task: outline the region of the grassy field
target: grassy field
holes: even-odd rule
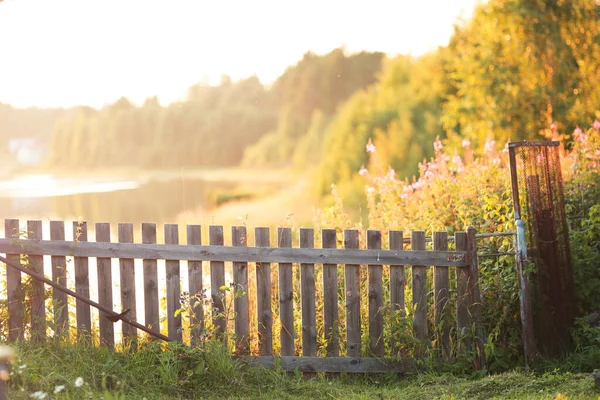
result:
[[[489,376],[484,375],[462,376],[431,373],[410,373],[402,377],[382,375],[327,378],[322,375],[309,381],[294,373],[289,374],[260,368],[249,368],[232,361],[227,352],[216,346],[193,351],[180,346],[172,346],[166,351],[154,343],[134,352],[114,352],[81,344],[65,346],[55,342],[37,346],[21,344],[16,347],[17,357],[11,379],[9,399],[29,399],[34,394],[59,399],[101,398],[106,399],[194,399],[205,398],[308,399],[545,399],[599,399],[591,373],[574,373],[556,370],[551,372],[532,374],[516,371]]]

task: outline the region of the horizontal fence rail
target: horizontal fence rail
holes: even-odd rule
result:
[[[99,345],[135,344],[144,331],[165,340],[186,342],[193,346],[205,340],[222,340],[240,357],[250,357],[250,363],[306,372],[370,372],[403,371],[434,348],[444,357],[449,357],[453,342],[478,354],[477,366],[483,365],[482,332],[479,323],[481,300],[479,290],[476,237],[475,229],[455,233],[450,251],[447,232],[434,232],[430,251],[423,231],[412,231],[407,251],[403,231],[390,231],[384,241],[381,231],[335,230],[300,229],[297,236],[290,228],[279,228],[275,233],[266,228],[255,228],[253,246],[249,245],[247,227],[240,226],[231,228],[231,246],[224,245],[226,236],[222,226],[208,226],[208,238],[203,245],[201,225],[185,225],[186,241],[180,240],[180,226],[164,224],[164,243],[157,243],[157,225],[145,222],[137,232],[132,224],[122,223],[112,227],[106,223],[96,223],[94,232],[89,232],[86,222],[72,222],[72,240],[67,240],[64,221],[50,221],[50,238],[44,238],[42,221],[28,221],[21,230],[21,221],[5,219],[5,238],[0,238],[0,253],[6,255],[6,293],[7,335],[9,340],[43,340],[48,335],[93,336]],[[410,356],[401,335],[388,327],[407,319],[417,344]],[[27,282],[22,271],[31,271],[33,278]],[[131,323],[115,325],[120,320]]]

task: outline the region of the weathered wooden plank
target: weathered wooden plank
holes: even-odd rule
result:
[[[400,373],[416,369],[416,362],[412,359],[404,359],[400,360],[396,359],[370,358],[340,357],[301,357],[284,356],[280,357],[251,357],[246,360],[251,365],[261,366],[269,368],[275,368],[279,367],[286,371],[292,371],[297,370],[305,373],[309,372],[346,373],[386,373],[391,372]]]
[[[360,312],[360,266],[356,264],[345,264],[345,282],[346,304],[346,336],[347,347],[346,352],[348,357],[359,357],[361,354],[361,335]],[[346,249],[357,249],[359,246],[359,234],[358,230],[344,230],[344,245]]]
[[[13,342],[23,338],[24,320],[24,316],[25,312],[24,303],[25,298],[21,280],[21,271],[7,265],[6,276],[7,297],[8,309],[8,330],[9,328],[8,337],[9,341]],[[17,238],[19,235],[19,219],[5,219],[5,236],[8,238]],[[7,254],[6,257],[10,262],[21,265],[20,254]]]
[[[90,299],[89,274],[89,263],[87,257],[74,257],[75,281],[75,292],[86,298]],[[76,315],[78,335],[88,335],[91,331],[91,310],[89,305],[80,300],[76,300]],[[73,221],[73,230],[74,240],[80,242],[88,242],[88,233],[87,222],[83,221]]]
[[[302,352],[303,356],[316,356],[317,346],[316,311],[315,284],[315,275],[314,264],[301,263],[300,269],[300,279],[302,318]],[[301,228],[300,231],[300,244],[301,248],[314,248],[314,230]]]
[[[144,302],[145,320],[145,326],[156,332],[160,333],[159,302],[158,273],[157,260],[153,259],[143,259]],[[141,228],[142,238],[142,242],[146,244],[155,244],[157,239],[156,223],[142,223]]]
[[[406,286],[405,265],[390,265],[390,300],[393,312],[392,318],[396,318],[400,316],[404,319],[405,313],[405,288]],[[403,231],[390,231],[388,235],[390,250],[403,250]],[[392,355],[398,355],[399,353],[400,344],[397,339],[397,335],[392,334],[391,341],[391,351]],[[391,326],[395,326],[396,322],[393,322]]]
[[[180,260],[165,260],[166,276],[166,291],[168,336],[170,341],[182,341],[182,335],[181,327],[182,327],[181,315],[176,313],[181,307],[180,298]],[[166,244],[179,244],[178,224],[164,224],[164,235]]]
[[[235,323],[235,331],[237,340],[236,347],[236,354],[248,354],[250,349],[249,326],[249,302],[248,273],[248,262],[233,262],[233,280],[235,284],[235,292],[240,291],[244,293],[242,296],[235,296],[234,301],[234,309],[236,314]],[[247,247],[247,234],[246,227],[242,226],[232,227],[232,246]]]
[[[135,278],[134,260],[130,258],[119,258],[120,275],[121,305],[123,311],[129,310],[128,315],[129,319],[136,321],[136,301]],[[133,224],[129,223],[118,223],[118,239],[120,243],[133,243]],[[122,328],[123,340],[128,343],[134,342],[137,338],[137,329],[130,325],[123,323]]]
[[[485,361],[485,353],[484,349],[485,335],[481,321],[481,316],[482,300],[480,290],[479,274],[476,239],[476,229],[472,226],[467,227],[467,243],[468,259],[470,263],[468,270],[469,277],[468,280],[468,290],[470,297],[470,302],[469,309],[475,323],[476,334],[478,351],[478,355],[476,369],[483,368]]]
[[[107,257],[97,257],[98,294],[99,304],[114,310],[112,288],[112,277],[111,258]],[[99,314],[99,320],[100,340],[101,344],[112,348],[114,345],[114,324],[108,319],[108,315],[100,311]],[[96,242],[110,242],[110,223],[96,223],[95,228]]]
[[[263,356],[267,356],[272,355],[273,351],[272,336],[272,320],[271,297],[271,267],[269,262],[262,262],[258,261],[256,265],[257,293],[257,306],[259,353]],[[260,228],[255,228],[255,234],[256,246],[263,247],[270,247],[269,228]]]
[[[255,262],[263,263],[278,262],[286,263],[347,264],[352,263],[378,265],[416,265],[467,266],[467,252],[444,252],[422,251],[386,250],[328,249],[269,248],[260,246],[241,249],[233,246],[198,246],[151,244],[102,243],[88,242],[76,243],[71,241],[21,240],[0,239],[0,253],[16,253],[38,255],[76,256],[89,257],[138,258],[157,259],[214,261]]]
[[[383,327],[383,315],[380,310],[383,304],[382,266],[378,265],[368,265],[368,299],[369,321],[369,342],[370,352],[377,357],[384,357]],[[367,245],[369,249],[377,250],[381,250],[381,232],[377,230],[367,230]]]
[[[328,357],[335,357],[339,356],[338,301],[338,287],[337,264],[323,264],[323,285],[324,291],[323,295],[324,303],[323,307],[324,319],[324,332],[326,344],[326,353]],[[336,229],[322,229],[322,248],[336,248],[337,244]]]
[[[226,336],[227,322],[225,315],[225,291],[221,289],[225,284],[225,279],[224,262],[220,261],[210,261],[211,287],[212,308],[213,312],[212,316],[214,325],[218,331],[218,336],[219,334],[224,340]],[[211,245],[220,246],[224,244],[224,232],[222,226],[209,226],[209,240]]]
[[[464,267],[460,268],[456,268],[457,291],[457,322],[459,346],[461,350],[470,351],[470,336],[471,318],[468,307],[469,302],[468,285],[468,281],[469,277],[468,272],[468,268]],[[467,250],[467,236],[466,232],[455,232],[455,245],[457,250]]]
[[[282,356],[294,356],[294,321],[293,298],[293,289],[292,282],[293,274],[292,265],[289,263],[279,263],[279,287],[280,315],[281,327],[280,331],[281,353]],[[292,234],[290,228],[278,228],[278,247],[292,247]]]
[[[56,334],[61,335],[66,334],[68,327],[68,318],[69,314],[68,305],[68,298],[67,294],[53,287],[53,310],[55,329]],[[52,280],[58,284],[65,287],[67,286],[66,259],[64,256],[51,256],[52,274]],[[64,221],[50,221],[50,236],[51,240],[56,240],[65,241]]]
[[[442,351],[443,357],[448,357],[450,349],[450,332],[449,311],[447,308],[449,300],[449,281],[448,268],[442,268],[434,266],[434,292],[435,312],[434,316],[437,341]],[[434,232],[433,237],[433,244],[434,250],[448,250],[448,232]]]
[[[191,345],[194,346],[198,344],[201,336],[205,329],[204,320],[204,309],[203,300],[204,296],[203,289],[203,270],[202,261],[194,260],[188,261],[188,281],[189,303],[191,308],[190,323],[190,337]],[[187,244],[196,246],[201,245],[201,225],[187,225],[186,229],[187,237]],[[235,266],[234,273],[235,275]]]
[[[413,321],[413,325],[417,339],[421,341],[421,345],[417,352],[417,356],[423,356],[425,351],[428,334],[427,319],[427,267],[422,265],[412,265],[413,302],[414,316]],[[425,250],[425,231],[413,231],[411,235],[411,247],[415,250]]]

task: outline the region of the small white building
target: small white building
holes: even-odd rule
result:
[[[38,164],[42,161],[43,155],[43,150],[41,144],[36,139],[28,138],[15,138],[9,140],[9,149],[10,153],[19,164],[26,165],[33,165]]]

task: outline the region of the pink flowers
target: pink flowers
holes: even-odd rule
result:
[[[596,130],[600,130],[600,121],[596,119],[593,123],[592,127]]]
[[[435,141],[434,142],[434,151],[437,153],[442,151],[443,147],[443,145],[439,138],[439,136],[437,136]]]
[[[573,139],[577,142],[584,144],[587,143],[587,135],[578,127],[574,130],[573,135]],[[600,122],[598,124],[600,127]]]
[[[376,147],[375,146],[372,142],[370,138],[366,146],[366,152],[370,153],[374,153],[376,151]]]
[[[366,176],[368,174],[368,170],[364,167],[364,163],[361,167],[361,169],[359,171],[359,175],[364,176]]]
[[[463,147],[467,147],[471,146],[471,142],[467,139],[463,139],[462,144]]]
[[[486,141],[484,148],[484,152],[485,154],[492,153],[495,149],[495,141],[489,138]]]

